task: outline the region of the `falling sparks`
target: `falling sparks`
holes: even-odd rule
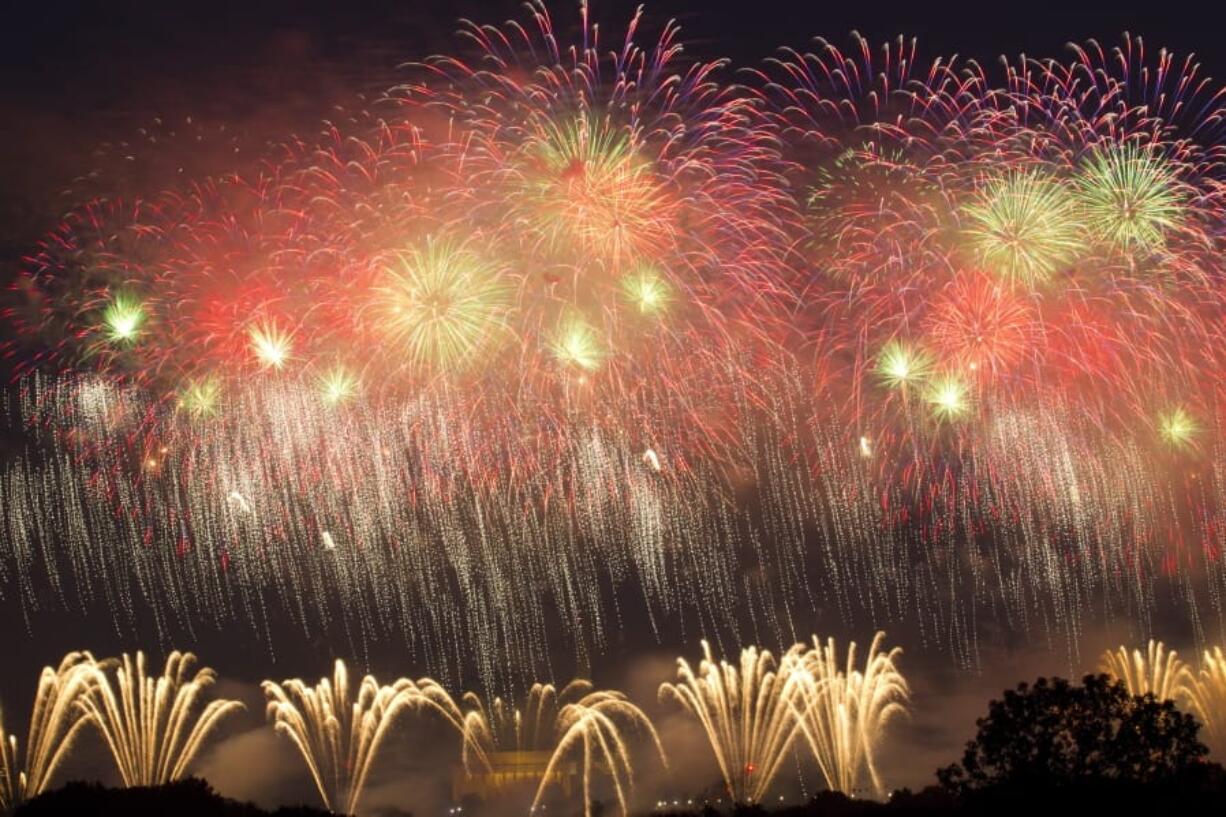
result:
[[[1193,679],[1191,671],[1174,650],[1168,650],[1164,644],[1150,639],[1144,652],[1137,648],[1130,652],[1125,646],[1104,653],[1100,662],[1100,670],[1124,684],[1131,696],[1142,696],[1152,693],[1159,701],[1172,700],[1181,703],[1187,699]]]
[[[881,651],[884,633],[877,633],[860,666],[854,641],[847,649],[846,664],[841,668],[834,640],[830,639],[823,645],[815,636],[811,649],[804,653],[803,669],[799,674],[799,694],[792,703],[804,738],[830,790],[853,794],[866,777],[876,797],[885,797],[886,789],[879,770],[877,753],[885,738],[885,729],[891,720],[905,713],[910,697],[909,686],[897,666],[900,649]]]
[[[522,708],[513,708],[498,697],[487,704],[472,692],[464,697],[468,710],[462,720],[464,766],[472,773],[490,772],[498,758],[520,756],[524,753],[544,752],[549,758],[539,771],[532,811],[538,810],[551,784],[559,778],[565,766],[574,760],[580,765],[585,815],[590,817],[594,800],[593,787],[598,774],[603,773],[610,778],[621,813],[626,816],[634,783],[629,736],[638,730],[650,741],[660,762],[666,762],[657,734],[644,713],[620,692],[594,690],[589,682],[577,679],[560,690],[549,684],[533,684]],[[455,704],[443,704],[442,710],[455,712]]]
[[[1219,645],[1204,650],[1199,671],[1191,678],[1189,701],[1191,710],[1205,727],[1205,741],[1213,751],[1219,753],[1226,752],[1226,654]]]
[[[340,118],[323,139],[288,139],[256,174],[239,169],[125,197],[111,191],[83,200],[22,255],[4,354],[20,376],[6,392],[5,434],[29,442],[0,468],[0,591],[52,584],[69,607],[106,597],[117,629],[250,625],[272,636],[287,611],[312,637],[341,625],[362,648],[393,635],[434,671],[522,689],[563,642],[585,662],[604,652],[626,618],[699,623],[716,643],[731,643],[750,620],[768,641],[820,609],[848,624],[923,620],[932,647],[974,664],[982,628],[1076,643],[1092,618],[1146,618],[1175,594],[1186,611],[1214,610],[1222,593],[1222,372],[1226,371],[1220,154],[1226,98],[1197,66],[1127,39],[1115,51],[1085,46],[1069,61],[1007,60],[999,72],[940,57],[922,64],[915,43],[825,42],[734,74],[717,61],[686,63],[675,24],[644,43],[645,19],[636,12],[608,50],[587,15],[561,28],[536,4],[522,23],[465,26],[477,54],[428,59],[381,97],[380,110]]]

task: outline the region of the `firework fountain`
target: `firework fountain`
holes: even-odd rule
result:
[[[800,730],[793,701],[799,693],[803,647],[792,648],[778,662],[769,651],[750,646],[741,651],[739,665],[715,659],[708,644],[703,642],[704,655],[696,672],[684,658],[678,660],[678,682],[661,684],[660,699],[675,701],[699,722],[715,757],[729,795],[734,802],[762,802]]]
[[[57,667],[45,667],[40,675],[32,709],[23,757],[17,736],[6,731],[0,721],[0,808],[11,809],[46,790],[56,770],[70,752],[81,729],[89,723],[85,712],[76,704],[88,685],[94,661],[88,653],[68,653]]]
[[[464,716],[462,728],[464,768],[471,774],[493,771],[496,758],[506,754],[543,753],[548,757],[541,769],[533,771],[530,780],[539,778],[530,811],[536,812],[551,784],[558,780],[565,765],[578,754],[585,815],[590,815],[597,772],[603,771],[609,776],[621,814],[628,814],[628,800],[635,782],[628,734],[636,730],[646,733],[653,745],[658,759],[666,764],[662,745],[646,715],[618,691],[594,690],[588,681],[574,680],[560,691],[548,684],[533,684],[523,708],[513,708],[497,697],[488,706],[473,692],[463,696],[468,709]]]
[[[824,646],[815,638],[811,649],[804,654],[798,697],[792,704],[801,732],[817,763],[829,790],[855,794],[866,777],[874,795],[881,797],[887,794],[874,756],[885,737],[885,727],[893,718],[905,713],[910,694],[908,684],[895,663],[901,652],[898,648],[887,651],[880,650],[885,633],[877,633],[869,647],[862,668],[857,664],[855,642],[848,647],[845,668],[841,669],[834,640],[829,638]]]
[[[348,671],[344,661],[335,661],[333,679],[322,678],[313,688],[299,678],[281,682],[265,681],[263,687],[267,700],[267,715],[279,733],[288,736],[306,764],[325,807],[342,809],[346,813],[357,813],[366,780],[391,727],[413,704],[416,688],[412,682],[402,678],[389,685],[380,685],[371,674],[362,678],[355,696],[351,694]]]
[[[89,685],[78,705],[99,732],[116,763],[123,783],[127,787],[161,785],[181,778],[219,722],[243,708],[239,701],[212,700],[198,714],[195,710],[202,693],[215,682],[215,673],[206,666],[191,674],[196,661],[194,654],[176,652],[168,655],[162,675],[154,678],[147,673],[145,655],[138,651],[134,659],[125,653],[116,663],[112,684],[106,665],[95,663]]]

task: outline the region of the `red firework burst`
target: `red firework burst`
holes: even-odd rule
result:
[[[949,366],[981,376],[996,376],[1014,371],[1026,358],[1039,358],[1043,335],[1035,306],[1000,282],[978,272],[960,274],[933,297],[924,325],[932,346]]]

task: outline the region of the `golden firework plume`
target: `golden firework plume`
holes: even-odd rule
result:
[[[704,657],[696,672],[684,658],[678,658],[678,682],[661,684],[659,698],[675,700],[701,723],[731,797],[738,802],[757,802],[763,799],[799,729],[793,702],[799,692],[798,673],[803,672],[803,645],[793,646],[777,664],[771,653],[753,646],[741,650],[739,667],[713,658],[709,644],[703,640]]]
[[[277,731],[289,737],[305,761],[326,808],[352,814],[356,812],[368,776],[388,731],[401,713],[422,699],[418,687],[410,680],[402,678],[389,685],[380,685],[371,674],[362,678],[355,695],[351,695],[348,669],[339,658],[335,663],[333,679],[323,678],[313,687],[299,678],[281,682],[265,681],[262,686],[267,702],[266,712]]]
[[[125,654],[116,662],[113,683],[106,666],[94,662],[86,693],[81,698],[81,706],[98,729],[114,759],[124,785],[129,787],[159,785],[182,777],[210,734],[222,718],[243,708],[241,703],[231,700],[212,700],[197,714],[197,704],[205,690],[216,681],[216,673],[206,666],[192,673],[197,661],[195,654],[174,651],[167,657],[162,674],[156,678],[147,673],[145,656],[139,650],[134,657]]]
[[[88,721],[85,711],[79,705],[79,700],[86,688],[95,661],[88,652],[72,652],[64,656],[57,668],[45,666],[40,675],[32,709],[23,762],[17,737],[7,731],[0,715],[0,810],[6,811],[43,792],[60,764],[71,750],[78,734]]]
[[[1189,702],[1193,694],[1193,677],[1188,665],[1179,658],[1176,650],[1168,650],[1162,642],[1150,639],[1144,653],[1138,648],[1129,652],[1125,646],[1105,652],[1100,661],[1099,670],[1124,684],[1130,695],[1139,696],[1152,693],[1158,700],[1171,700],[1179,704]]]
[[[547,751],[553,747],[555,726],[559,716],[561,707],[579,700],[592,691],[591,683],[575,679],[559,692],[553,684],[533,684],[521,709],[496,696],[488,705],[477,693],[468,692],[462,698],[466,711],[463,716],[463,761],[466,769],[471,773],[489,770],[491,755],[498,752],[516,752]]]
[[[881,651],[884,633],[878,632],[871,643],[862,668],[857,666],[856,643],[849,644],[845,668],[838,666],[838,653],[833,637],[823,645],[815,635],[812,649],[803,655],[804,671],[797,674],[799,694],[791,700],[803,735],[814,756],[829,789],[851,794],[866,776],[875,794],[881,797],[885,792],[875,761],[875,753],[884,736],[885,727],[894,717],[905,713],[910,691],[905,678],[898,669],[896,661],[902,650],[897,647],[885,652]]]
[[[1226,656],[1220,646],[1216,646],[1209,650],[1204,651],[1199,672],[1192,678],[1189,706],[1204,726],[1206,742],[1215,753],[1226,751]]]
[[[560,778],[562,768],[573,755],[580,753],[585,816],[591,813],[593,782],[600,771],[608,772],[622,815],[628,812],[627,800],[633,789],[634,768],[627,738],[630,730],[639,729],[649,736],[662,762],[666,761],[658,736],[646,715],[620,692],[594,690],[590,682],[576,679],[559,691],[553,684],[533,684],[522,708],[516,708],[497,697],[487,706],[480,696],[470,692],[462,698],[468,709],[462,721],[464,765],[470,774],[493,770],[495,756],[500,753],[548,752],[548,760],[541,772],[532,808],[537,809],[550,785]]]
[[[579,701],[561,706],[555,725],[556,743],[533,803],[533,812],[540,803],[546,789],[560,765],[574,752],[582,750],[583,766],[584,815],[591,817],[592,792],[591,787],[594,774],[599,769],[607,770],[614,786],[621,814],[627,815],[627,796],[632,791],[634,771],[624,734],[628,728],[638,727],[649,734],[661,762],[668,765],[658,736],[646,715],[618,691],[595,691],[586,695]]]

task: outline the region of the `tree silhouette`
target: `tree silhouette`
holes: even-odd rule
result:
[[[127,817],[251,817],[336,817],[331,811],[302,806],[278,808],[274,811],[267,811],[250,803],[244,803],[219,796],[206,781],[196,778],[186,778],[160,786],[121,788],[109,788],[96,783],[72,782],[59,789],[44,793],[25,803],[15,811],[13,817],[59,817],[66,814],[75,817],[106,817],[111,814]]]
[[[1200,726],[1192,715],[1180,712],[1171,701],[1159,701],[1151,694],[1132,697],[1122,683],[1114,682],[1106,675],[1088,675],[1079,687],[1064,679],[1040,679],[1033,685],[1022,684],[990,703],[987,717],[978,720],[976,738],[967,744],[962,761],[936,772],[942,786],[959,797],[991,790],[1031,793],[1055,788],[1118,783],[1151,785],[1169,783],[1201,763],[1208,751],[1196,736]]]

